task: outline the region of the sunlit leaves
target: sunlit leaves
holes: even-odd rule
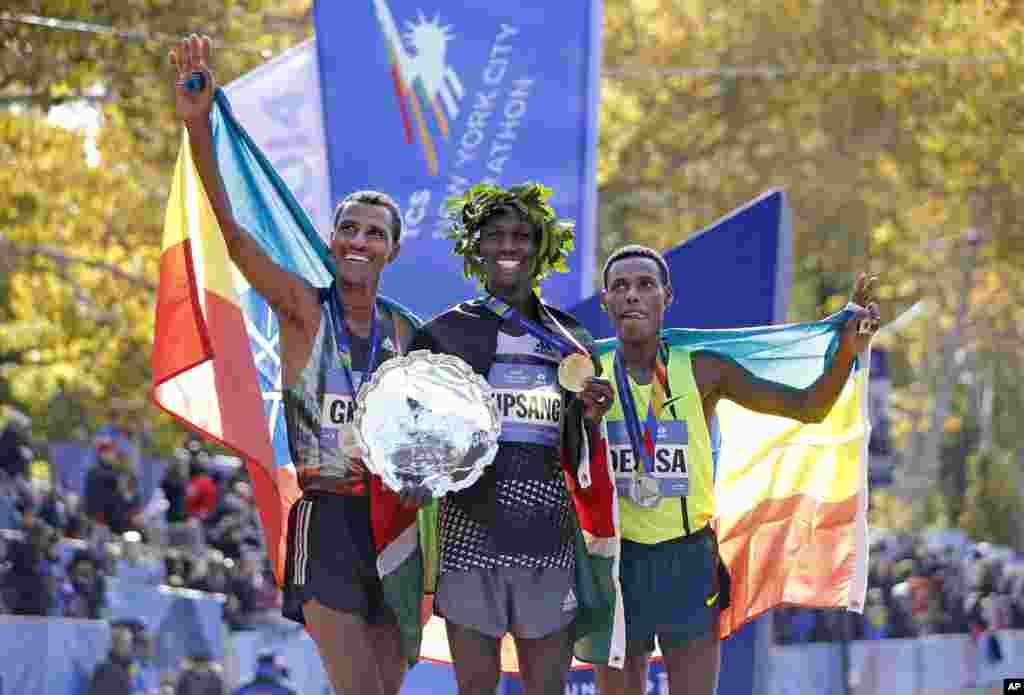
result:
[[[994,383],[996,419],[1018,408],[1024,392],[1014,378],[996,378],[993,364],[1020,364],[1024,333],[1024,226],[1024,176],[1024,11],[1013,1],[948,3],[941,0],[884,2],[761,0],[743,3],[606,1],[605,65],[610,75],[604,94],[600,162],[602,254],[633,240],[665,248],[675,246],[719,216],[776,186],[785,189],[794,212],[794,320],[812,319],[842,299],[857,269],[881,274],[884,317],[891,318],[924,298],[932,308],[926,318],[910,323],[889,346],[900,353],[894,429],[902,443],[929,428],[938,388],[945,382],[973,376],[971,389]],[[979,414],[955,398],[948,419],[976,429]],[[709,67],[720,69],[666,78],[658,70]],[[999,445],[1017,447],[1016,436],[996,426]],[[952,354],[965,355],[959,362],[940,352],[948,336],[957,337]],[[980,234],[976,249],[967,239]]]
[[[135,419],[148,423],[161,422],[145,402],[150,383],[148,374],[162,225],[172,167],[180,141],[180,125],[174,118],[167,53],[174,43],[158,37],[194,31],[212,35],[219,45],[213,67],[220,81],[227,82],[311,34],[307,2],[250,0],[213,3],[202,0],[90,2],[83,0],[18,0],[3,7],[13,14],[38,14],[153,34],[157,37],[130,39],[0,23],[0,253],[0,356],[0,380],[9,380],[14,396],[34,415],[38,426],[59,377],[65,378],[99,422],[111,417],[111,402],[136,402]],[[64,127],[75,125],[55,104],[65,104],[98,117],[99,130],[89,133]]]

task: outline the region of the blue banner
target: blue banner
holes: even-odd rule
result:
[[[321,109],[321,99],[315,42],[310,39],[253,70],[225,87],[235,115],[281,177],[322,235],[329,231],[331,220],[329,185]]]
[[[664,254],[670,270],[675,300],[666,313],[665,326],[707,329],[759,326],[785,321],[790,287],[791,214],[782,191],[772,191],[727,215]],[[599,292],[572,308],[572,312],[596,338],[611,338],[614,333],[606,314],[600,310]]]
[[[403,208],[405,228],[400,256],[383,275],[382,290],[425,317],[478,293],[475,283],[464,279],[461,259],[453,256],[442,209],[447,196],[461,194],[472,184],[487,180],[506,185],[534,179],[554,188],[552,203],[559,215],[578,220],[577,251],[570,260],[571,273],[554,275],[543,284],[545,299],[559,306],[570,306],[591,293],[594,252],[595,164],[601,9],[600,0],[525,0],[514,4],[483,0],[358,0],[349,2],[317,2],[314,8],[332,201],[337,201],[353,190],[372,188],[392,194]]]

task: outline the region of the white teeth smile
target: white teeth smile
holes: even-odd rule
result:
[[[644,319],[644,314],[637,312],[629,312],[622,314],[622,318],[640,319]]]
[[[344,260],[348,261],[367,262],[370,260],[364,256],[354,255],[345,255]]]
[[[519,267],[520,263],[519,261],[504,260],[500,260],[496,263],[503,269],[509,270],[513,270]]]

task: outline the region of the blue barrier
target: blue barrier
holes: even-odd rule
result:
[[[104,622],[45,618],[0,616],[0,676],[3,693],[21,694],[86,695],[90,677],[97,664],[104,659],[109,650],[110,634],[108,625]]]
[[[750,624],[722,643],[722,668],[717,695],[748,695],[753,692],[755,654],[754,625]],[[570,670],[565,695],[598,695],[593,672],[590,668]],[[668,682],[663,663],[659,657],[651,661],[648,672],[647,695],[669,695]],[[501,695],[522,695],[523,691],[519,679],[514,677],[504,677],[502,686]]]
[[[237,632],[232,635],[230,654],[225,670],[233,682],[245,683],[254,676],[258,652],[267,649],[274,651],[288,668],[291,676],[290,686],[303,695],[331,695],[332,691],[314,642],[302,627],[296,624],[292,626],[284,625],[267,629]],[[451,666],[423,660],[407,672],[400,695],[440,695],[457,692],[455,679]]]
[[[332,695],[330,685],[314,643],[302,626],[282,624],[273,628],[237,632],[232,635],[229,656],[224,670],[232,683],[239,684],[248,682],[254,677],[258,653],[263,650],[273,650],[287,667],[291,676],[289,685],[299,693],[311,695]]]
[[[966,692],[965,688],[998,687],[1003,678],[1024,674],[1024,631],[999,631],[1002,659],[998,662],[988,662],[987,652],[968,635],[941,635],[912,640],[880,640],[850,643],[851,683],[859,695],[914,692],[944,695]],[[0,694],[86,695],[88,681],[97,664],[105,658],[111,645],[107,622],[7,616],[0,616]],[[332,695],[313,641],[300,626],[283,625],[278,628],[234,633],[225,660],[225,676],[229,688],[252,678],[257,654],[263,648],[274,649],[291,671],[293,688],[304,695]],[[843,693],[838,643],[767,648],[758,658],[767,668],[756,692],[771,695],[815,695]],[[407,674],[401,695],[443,695],[456,692],[452,668],[443,664],[422,661]],[[565,695],[597,695],[591,673],[587,670],[571,671]],[[648,680],[648,695],[667,695],[667,684],[662,666],[652,662]],[[522,689],[515,678],[503,677],[500,695],[517,695]],[[745,695],[755,691],[728,691]]]
[[[568,677],[565,691],[565,695],[598,695],[598,692],[593,672],[589,667],[571,670]],[[669,688],[663,664],[660,659],[656,659],[651,662],[648,672],[646,695],[669,695]],[[521,680],[517,677],[505,676],[502,680],[500,695],[524,695]]]
[[[315,695],[331,695],[329,683],[313,641],[303,629],[297,626],[234,633],[231,640],[229,663],[226,670],[235,682],[245,683],[255,672],[257,654],[264,649],[270,649],[276,652],[292,673],[292,686],[300,693]],[[743,668],[723,669],[718,692],[722,695],[748,695],[753,692],[753,672],[745,666],[754,661],[753,626],[749,626],[723,643],[723,663],[742,664]],[[441,695],[458,692],[451,665],[422,660],[406,674],[400,695]],[[598,695],[592,669],[581,668],[570,671],[565,695]],[[650,664],[647,695],[669,695],[667,679],[662,662],[657,658]],[[517,676],[506,675],[501,678],[498,695],[523,695],[521,682]]]
[[[205,655],[217,660],[224,658],[227,627],[223,623],[224,599],[219,596],[183,589],[175,589],[163,586],[154,587],[131,583],[123,583],[111,577],[108,581],[108,616],[110,620],[127,619],[138,619],[142,621],[153,642],[155,665],[161,669],[177,669],[184,658]]]
[[[70,695],[86,695],[90,678],[97,665],[105,659],[110,649],[110,629],[108,621],[16,616],[0,616],[0,693]],[[222,622],[222,599],[197,592],[131,585],[122,593],[113,579],[114,589],[107,595],[111,600],[108,620],[140,619],[153,645],[153,661],[141,667],[139,675],[147,688],[158,687],[160,671],[178,671],[185,657],[204,653],[219,661],[224,658],[226,631]]]

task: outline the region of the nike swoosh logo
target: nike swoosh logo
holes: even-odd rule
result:
[[[666,400],[663,404],[662,408],[667,408],[676,403],[686,400],[689,396],[683,395],[681,396],[675,396]]]
[[[717,592],[712,595],[706,599],[706,605],[709,607],[713,605],[717,601],[719,597],[719,592]]]

